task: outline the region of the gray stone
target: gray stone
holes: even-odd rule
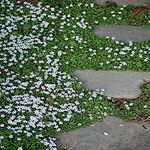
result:
[[[58,139],[57,143],[58,147],[65,147],[70,150],[149,150],[150,148],[150,124],[146,123],[140,123],[142,124],[130,122],[125,122],[120,119],[113,117],[107,117],[103,122],[99,122],[95,124],[92,126],[75,130],[67,133],[65,133],[59,136]]]
[[[107,1],[111,1],[115,2],[119,5],[129,5],[127,4],[141,5],[147,3],[149,3],[150,1],[148,0],[95,0],[95,3],[102,5],[106,3]]]
[[[142,72],[124,71],[120,71],[122,72],[116,71],[102,71],[87,70],[81,71],[79,70],[74,73],[77,78],[79,78],[79,80],[83,82],[83,84],[86,88],[90,90],[101,89],[105,89],[105,93],[104,94],[109,97],[122,98],[134,98],[138,97],[141,92],[140,85],[141,85],[145,82],[143,81],[150,81],[150,72]]]
[[[104,37],[108,36],[112,38],[113,37],[115,37],[114,41],[115,40],[122,41],[128,43],[130,41],[136,42],[139,41],[145,41],[150,40],[150,29],[145,28],[141,27],[133,26],[117,25],[106,25],[108,26],[98,27],[100,28],[96,29],[95,34],[100,37]]]

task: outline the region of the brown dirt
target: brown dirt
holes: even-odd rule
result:
[[[143,13],[149,13],[150,11],[150,4],[145,4],[142,6],[138,6],[134,8],[133,8],[132,12],[136,15]]]
[[[145,122],[146,122],[150,123],[150,116],[146,117],[143,115],[136,115],[136,118],[132,121],[140,123]]]

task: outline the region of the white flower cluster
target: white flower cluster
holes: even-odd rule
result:
[[[118,9],[120,10],[118,11],[119,10],[115,11],[110,11],[110,15],[115,19],[117,20],[121,20],[122,18],[120,16],[123,12],[126,7],[126,5],[124,5]],[[104,15],[103,20],[107,20],[107,16],[106,18]]]
[[[46,147],[46,149],[56,150],[55,138],[51,137],[51,135],[48,137],[42,132],[48,128],[53,128],[57,132],[61,131],[61,125],[72,120],[73,114],[80,114],[86,111],[86,107],[81,107],[82,99],[86,97],[88,102],[89,102],[98,98],[102,101],[104,90],[96,90],[88,93],[84,88],[80,91],[75,87],[81,85],[81,81],[80,83],[77,78],[64,71],[61,62],[61,58],[69,52],[73,52],[79,49],[83,51],[84,46],[87,42],[79,31],[91,28],[89,22],[85,19],[87,12],[83,11],[80,17],[71,13],[67,13],[48,5],[44,6],[40,2],[35,6],[26,2],[23,4],[8,0],[1,0],[0,5],[3,11],[0,15],[0,48],[2,49],[0,52],[0,74],[4,79],[0,83],[0,91],[6,95],[6,106],[0,106],[0,118],[6,118],[6,124],[0,122],[0,128],[13,131],[13,134],[7,136],[9,137],[0,136],[0,144],[6,138],[12,138],[17,137],[18,142],[22,140],[20,135],[24,134],[28,137],[34,136],[37,139]],[[124,56],[128,56],[132,57],[137,56],[142,60],[146,62],[150,60],[150,48],[143,46],[139,52],[141,53],[137,53],[137,48],[131,41],[128,46],[123,43],[117,42],[115,43],[121,45],[119,49],[106,46],[98,48],[88,48],[89,58],[95,56],[98,51],[105,51],[108,57],[108,61],[99,63],[103,65],[116,61],[119,63],[113,68],[121,68],[129,64],[120,58]],[[108,107],[98,106],[95,109],[100,111],[96,113],[99,117],[108,115],[107,114]],[[61,33],[64,44],[64,50],[61,49],[57,38]],[[94,3],[88,4],[78,3],[77,7],[93,7]],[[72,3],[64,8],[69,10],[69,9],[74,7]],[[92,113],[88,114],[90,121],[94,118]],[[67,27],[70,31],[69,34],[65,34],[66,30],[63,29]],[[18,150],[23,150],[23,147],[19,147]],[[78,126],[82,125],[82,123],[78,122]],[[67,59],[65,64],[69,65]],[[3,145],[0,148],[6,149]],[[98,24],[97,20],[94,24]],[[105,16],[103,19],[107,19]]]
[[[80,28],[85,29],[86,29],[89,23],[84,20],[86,19],[82,18],[78,23],[77,21],[77,24]],[[85,13],[84,12],[84,14],[85,14]]]
[[[66,54],[56,46],[49,50],[44,50],[46,46],[54,41],[55,27],[54,29],[55,22],[59,16],[62,21],[60,24],[60,32],[64,27],[64,25],[70,26],[70,19],[75,21],[75,25],[82,29],[88,28],[88,22],[84,19],[75,18],[68,14],[69,15],[62,14],[62,12],[48,6],[42,6],[42,2],[35,6],[26,2],[22,5],[19,1],[17,3],[7,0],[2,0],[0,3],[2,9],[5,9],[6,14],[2,13],[0,19],[1,21],[0,26],[2,27],[0,30],[0,47],[2,50],[0,53],[0,75],[6,78],[0,83],[0,91],[6,95],[8,103],[4,106],[0,106],[0,113],[2,118],[7,117],[7,125],[0,123],[0,128],[6,128],[12,131],[17,137],[18,142],[22,139],[18,136],[22,133],[26,134],[27,137],[33,136],[41,142],[47,149],[56,150],[55,138],[49,137],[48,138],[40,132],[49,127],[54,128],[58,133],[61,129],[60,126],[65,122],[70,121],[74,113],[81,114],[84,110],[79,107],[80,103],[79,100],[84,97],[84,92],[78,93],[72,86],[76,84],[81,84],[76,78],[65,72],[61,72],[61,64],[59,60],[60,57]],[[87,43],[79,35],[74,37],[74,40],[80,43],[82,42]],[[68,101],[62,104],[56,101],[58,99],[66,100]],[[74,47],[65,46],[65,50],[70,48],[74,52]],[[91,94],[94,99],[98,92]],[[4,138],[6,137],[0,137],[0,143]],[[24,148],[19,146],[18,150],[22,150]],[[69,101],[73,99],[77,99],[73,102]],[[13,134],[7,138],[13,138]],[[74,6],[72,5],[66,7],[69,8]],[[39,57],[39,53],[44,57]],[[36,66],[36,70],[31,68]],[[66,41],[69,38],[64,37]],[[92,3],[89,7],[93,7]],[[41,53],[41,46],[43,50]],[[90,5],[88,3],[86,7]],[[86,15],[86,12],[82,13]],[[46,117],[47,121],[44,121]],[[4,149],[4,146],[0,147]]]
[[[137,58],[142,62],[148,62],[150,59],[150,47],[146,46],[142,46],[141,49],[137,48],[138,47],[134,45],[132,41],[129,41],[128,45],[122,42],[117,41],[115,42],[117,45],[121,45],[122,46],[118,48],[114,47],[110,47],[106,46],[104,47],[100,47],[97,49],[89,48],[88,50],[90,58],[89,56],[89,58],[90,60],[92,56],[93,57],[99,52],[105,51],[106,55],[107,55],[108,61],[99,62],[101,66],[110,64],[111,63],[117,62],[117,64],[113,66],[115,70],[116,69],[121,69],[127,66],[128,64],[127,60],[123,59],[127,57],[134,58],[136,57]],[[108,36],[107,38],[109,38]]]

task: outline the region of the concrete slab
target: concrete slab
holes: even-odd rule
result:
[[[77,130],[66,133],[63,134],[58,137],[57,144],[60,147],[65,147],[69,150],[149,150],[150,146],[150,125],[149,123],[145,123],[139,124],[137,123],[125,122],[120,119],[113,117],[108,117],[102,122],[97,123],[92,126],[85,128],[77,129]]]
[[[121,41],[128,43],[130,41],[136,42],[141,41],[145,41],[150,40],[150,29],[148,29],[141,27],[133,26],[117,25],[106,25],[108,26],[99,27],[99,28],[95,30],[95,34],[100,37],[104,37],[108,36],[112,38],[112,37],[116,37],[115,38],[114,40]]]
[[[147,3],[149,3],[150,1],[148,0],[95,0],[95,3],[102,5],[106,3],[107,1],[111,1],[117,3],[119,5],[129,5],[127,4],[141,5]]]
[[[140,87],[141,84],[143,84],[144,80],[149,81],[150,81],[150,72],[142,72],[124,71],[119,72],[117,71],[105,71],[83,70],[85,71],[77,70],[79,71],[75,71],[74,75],[79,78],[79,80],[83,82],[83,84],[86,88],[90,90],[101,89],[105,89],[105,93],[104,94],[109,97],[122,98],[134,98],[138,97],[141,92]]]

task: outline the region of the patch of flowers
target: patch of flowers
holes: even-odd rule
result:
[[[61,11],[55,11],[55,8],[51,8],[48,6],[43,6],[41,2],[36,6],[25,2],[22,6],[19,1],[15,2],[7,0],[2,0],[0,4],[2,8],[1,19],[1,32],[0,36],[1,40],[0,45],[1,49],[0,56],[0,74],[4,79],[0,84],[0,91],[5,94],[7,103],[3,106],[0,106],[0,114],[2,118],[6,118],[6,124],[0,123],[0,128],[4,129],[6,128],[14,132],[8,137],[0,137],[0,143],[2,144],[1,149],[7,149],[7,147],[3,146],[3,139],[7,138],[11,138],[14,136],[18,136],[18,141],[22,140],[19,134],[24,134],[28,137],[35,136],[47,149],[56,150],[55,138],[45,136],[42,132],[44,129],[50,127],[54,129],[58,132],[61,130],[60,126],[65,122],[69,122],[75,113],[80,114],[85,111],[80,106],[80,99],[85,96],[85,92],[77,92],[73,85],[82,85],[76,78],[61,70],[61,64],[59,59],[67,52],[60,51],[58,45],[48,50],[48,45],[53,43],[56,32],[54,26],[55,22],[60,15],[62,20],[66,18],[70,18],[70,14],[66,16],[61,14]],[[83,19],[76,23],[80,28],[85,29],[88,23]],[[96,98],[98,93],[102,95],[101,91],[92,92],[90,99]],[[80,44],[83,40],[80,36],[76,35],[73,39]],[[66,22],[60,22],[60,29],[62,29]],[[67,102],[60,103],[56,100],[66,99]],[[19,147],[18,150],[24,149],[23,147]],[[66,36],[65,38],[66,42],[68,39]],[[72,99],[76,99],[75,101],[71,101]],[[44,120],[46,116],[47,121]],[[69,26],[68,22],[67,26]]]
[[[131,58],[138,57],[141,61],[148,62],[150,58],[150,47],[146,46],[142,46],[140,50],[131,42],[128,45],[123,43],[118,42],[114,43],[119,47],[112,47],[106,43],[100,47],[96,48],[88,47],[88,39],[82,34],[88,32],[92,27],[91,23],[86,16],[88,15],[86,10],[94,7],[94,3],[85,3],[71,4],[62,9],[51,7],[40,2],[36,6],[25,2],[22,5],[19,1],[1,0],[0,5],[1,6],[0,23],[1,28],[0,31],[0,75],[2,79],[0,82],[0,92],[5,95],[5,100],[0,106],[0,117],[5,122],[0,122],[0,129],[4,130],[7,129],[11,132],[5,136],[0,136],[0,149],[7,149],[3,143],[5,139],[9,140],[15,138],[21,143],[23,139],[21,135],[23,134],[27,137],[33,137],[39,141],[44,146],[46,150],[56,150],[55,138],[50,134],[47,135],[47,129],[51,129],[56,132],[60,132],[64,124],[69,124],[75,115],[84,116],[82,115],[87,115],[89,120],[93,120],[95,113],[100,120],[103,116],[107,116],[109,112],[113,115],[113,109],[108,105],[100,105],[100,103],[104,98],[104,89],[91,91],[88,91],[84,89],[78,79],[64,69],[64,65],[65,64],[68,68],[71,65],[70,60],[65,59],[72,53],[71,59],[74,58],[73,54],[79,53],[79,61],[83,51],[86,53],[86,57],[92,60],[100,52],[105,52],[107,59],[99,62],[100,66],[112,64],[115,69],[120,69],[129,64],[125,59],[121,59],[129,56]],[[78,9],[85,8],[80,15],[75,12],[71,11],[74,7],[78,7]],[[122,13],[123,8],[121,8],[117,16],[112,11],[113,17],[117,17]],[[81,126],[83,122],[79,120],[75,126]],[[24,148],[21,144],[17,150],[23,150]],[[101,18],[107,21],[107,17],[102,15]],[[96,26],[100,21],[95,21]],[[62,61],[64,58],[65,60],[63,65]]]
[[[110,46],[105,46],[94,49],[93,48],[89,48],[88,53],[89,51],[89,59],[90,59],[99,53],[104,52],[107,57],[107,61],[103,61],[99,63],[101,66],[111,64],[109,63],[113,64],[113,68],[116,69],[122,69],[129,65],[128,63],[130,58],[137,58],[141,63],[139,64],[137,63],[136,65],[140,65],[137,67],[141,67],[142,65],[142,62],[146,63],[147,62],[150,60],[150,48],[149,46],[145,46],[137,47],[136,44],[135,46],[131,40],[129,43],[125,43],[117,41],[114,43],[120,47],[116,48],[116,46],[108,47]],[[109,38],[108,36],[107,38]],[[129,59],[127,59],[128,57]]]

